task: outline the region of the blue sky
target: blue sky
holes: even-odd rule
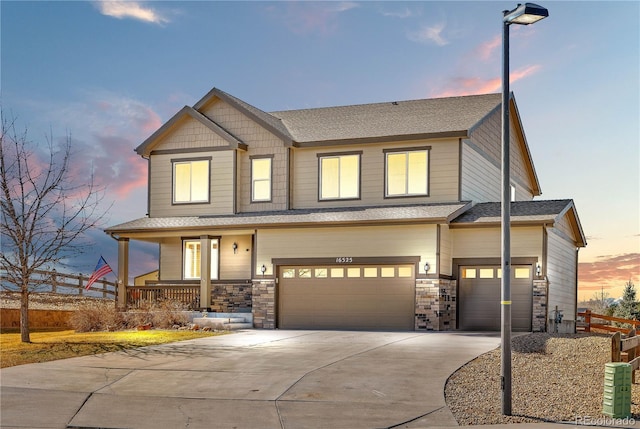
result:
[[[70,132],[80,163],[99,165],[98,180],[109,188],[107,197],[115,202],[107,221],[111,226],[146,214],[146,164],[132,150],[184,105],[192,105],[215,86],[267,111],[483,93],[500,92],[501,11],[514,8],[517,3],[480,1],[418,2],[132,2],[25,2],[1,1],[1,107],[28,128],[31,139],[38,142],[49,129],[59,138]],[[605,285],[615,297],[628,278],[640,284],[640,2],[634,1],[613,2],[545,1],[550,17],[532,26],[511,26],[511,87],[514,91],[545,199],[574,198],[590,245],[581,251],[581,292],[588,297]],[[94,233],[95,249],[70,263],[71,271],[91,273],[101,253],[116,268],[116,243],[98,230]],[[131,269],[133,276],[154,269],[156,247],[133,245]]]

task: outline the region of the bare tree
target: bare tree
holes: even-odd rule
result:
[[[90,244],[84,234],[102,223],[105,213],[99,211],[105,190],[94,185],[92,172],[85,178],[74,177],[71,170],[78,165],[72,163],[71,138],[68,134],[62,142],[55,143],[51,134],[46,137],[46,145],[39,147],[28,140],[26,128],[21,134],[16,131],[15,119],[7,120],[2,113],[0,117],[2,125],[0,140],[0,212],[2,220],[0,227],[0,241],[2,248],[0,255],[0,267],[3,272],[3,289],[18,290],[21,295],[20,322],[22,342],[30,342],[30,336],[28,315],[29,295],[47,280],[35,275],[36,270],[52,270],[66,258],[77,256]]]

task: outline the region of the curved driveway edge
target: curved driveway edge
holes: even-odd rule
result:
[[[496,334],[450,333],[249,330],[227,335],[126,351],[2,369],[0,385],[1,427],[60,428],[152,428],[372,428],[458,426],[444,401],[444,385],[449,375],[469,360],[498,346],[501,339]]]

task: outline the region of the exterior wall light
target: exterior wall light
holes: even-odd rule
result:
[[[425,273],[428,273],[430,268],[430,266],[428,262],[426,262],[424,266],[424,269]]]
[[[263,276],[264,276],[267,269],[267,267],[263,264],[260,269]]]
[[[542,273],[541,267],[540,263],[536,263],[536,277],[541,277]]]
[[[233,253],[236,254],[237,252],[238,246],[237,242],[234,242],[232,246],[233,250]]]

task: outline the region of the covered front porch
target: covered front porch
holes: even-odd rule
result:
[[[256,234],[252,231],[203,231],[171,233],[165,231],[154,234],[149,232],[112,237],[118,241],[118,290],[116,304],[121,310],[141,308],[146,303],[159,302],[168,300],[182,303],[187,309],[221,313],[250,313],[252,306],[252,269],[255,265],[254,244]],[[158,279],[145,281],[144,285],[135,286],[131,284],[129,278],[130,261],[129,240],[138,240],[157,243],[159,247],[159,256]]]

